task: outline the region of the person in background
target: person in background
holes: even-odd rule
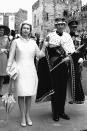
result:
[[[35,33],[36,41],[36,42],[39,47],[40,43],[40,35],[37,33]]]
[[[74,65],[74,69],[75,81],[75,85],[74,89],[72,87],[72,86],[68,89],[72,90],[69,92],[73,92],[71,91],[74,90],[75,93],[74,97],[72,94],[72,93],[68,93],[71,94],[71,101],[68,103],[72,104],[75,103],[80,104],[84,103],[85,98],[82,86],[81,79],[82,79],[81,76],[82,69],[83,65],[83,61],[85,54],[86,50],[86,46],[83,44],[86,44],[81,38],[80,36],[78,41],[78,36],[77,32],[78,24],[79,24],[77,20],[75,19],[71,19],[68,23],[68,25],[70,30],[70,34],[71,36],[76,49],[77,51],[79,47],[80,48],[77,54],[72,56],[73,61]],[[70,82],[69,84],[72,82],[68,81]],[[70,69],[69,72],[70,74]],[[81,49],[80,47],[81,45]]]
[[[12,41],[13,40],[15,39],[15,30],[11,30]]]
[[[10,30],[7,26],[1,25],[0,26],[0,96],[1,98],[3,94],[2,93],[2,89],[5,76],[7,75],[6,70],[7,62],[8,54],[10,46],[8,36],[10,32]]]
[[[32,96],[36,95],[38,82],[38,79],[35,65],[34,60],[35,57],[40,58],[44,57],[45,55],[45,46],[44,44],[41,50],[40,50],[36,43],[35,39],[33,39],[31,34],[32,30],[31,26],[28,21],[24,21],[20,26],[20,37],[12,41],[11,47],[8,62],[7,66],[7,70],[10,71],[12,64],[15,58],[15,60],[18,70],[18,76],[14,81],[17,92],[19,108],[20,108],[21,116],[21,126],[25,127],[27,125],[32,126],[32,122],[30,117],[30,113],[31,105]],[[16,56],[15,54],[16,52]]]
[[[73,19],[69,21],[68,24],[70,30],[70,34],[72,38],[76,49],[80,46],[81,42],[81,39],[77,30],[78,25],[78,21],[74,19]]]
[[[87,31],[86,30],[82,30],[81,37],[81,39],[82,43],[81,41],[82,45],[84,42],[86,44],[86,48],[87,46]],[[84,60],[86,60],[87,58],[87,48],[86,49],[84,55]]]
[[[10,46],[12,42],[16,37],[15,32],[15,30],[11,30],[10,33],[9,38],[10,42]]]

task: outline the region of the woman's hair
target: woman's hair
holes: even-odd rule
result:
[[[31,36],[32,29],[32,25],[26,22],[23,22],[20,27],[20,34],[22,37],[22,29],[24,25],[29,25],[30,27],[30,32],[29,36]]]
[[[5,30],[2,26],[0,29],[0,31],[3,30],[3,37],[5,34]]]

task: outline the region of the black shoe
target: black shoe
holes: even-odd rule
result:
[[[59,117],[61,117],[61,118],[66,120],[70,120],[70,118],[67,114],[63,113],[64,114],[60,114]]]
[[[4,95],[0,94],[0,98],[1,97]]]
[[[73,101],[69,101],[69,104],[73,104]]]
[[[59,121],[59,116],[58,115],[54,115],[53,118],[54,121]]]

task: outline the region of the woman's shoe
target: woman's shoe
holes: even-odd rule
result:
[[[21,123],[22,128],[23,127],[26,127],[26,123]]]
[[[31,120],[27,120],[27,125],[32,126],[32,121]]]

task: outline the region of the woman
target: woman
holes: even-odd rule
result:
[[[18,72],[18,76],[15,81],[15,84],[18,98],[18,102],[21,114],[21,126],[25,127],[26,125],[27,124],[31,126],[32,124],[30,117],[31,100],[32,96],[34,96],[36,94],[37,90],[38,79],[36,70],[34,62],[34,58],[36,57],[40,58],[45,56],[45,46],[44,44],[41,51],[40,51],[37,45],[35,40],[32,38],[31,37],[31,25],[26,21],[22,23],[20,27],[20,38],[16,39],[12,42],[11,48],[9,56],[8,64],[7,67],[9,71],[10,69],[15,57],[16,65],[17,63]]]
[[[4,78],[6,76],[6,72],[7,60],[7,56],[10,44],[9,43],[8,36],[7,35],[9,34],[10,30],[7,26],[1,25],[0,26],[0,97],[2,97],[2,90]]]

